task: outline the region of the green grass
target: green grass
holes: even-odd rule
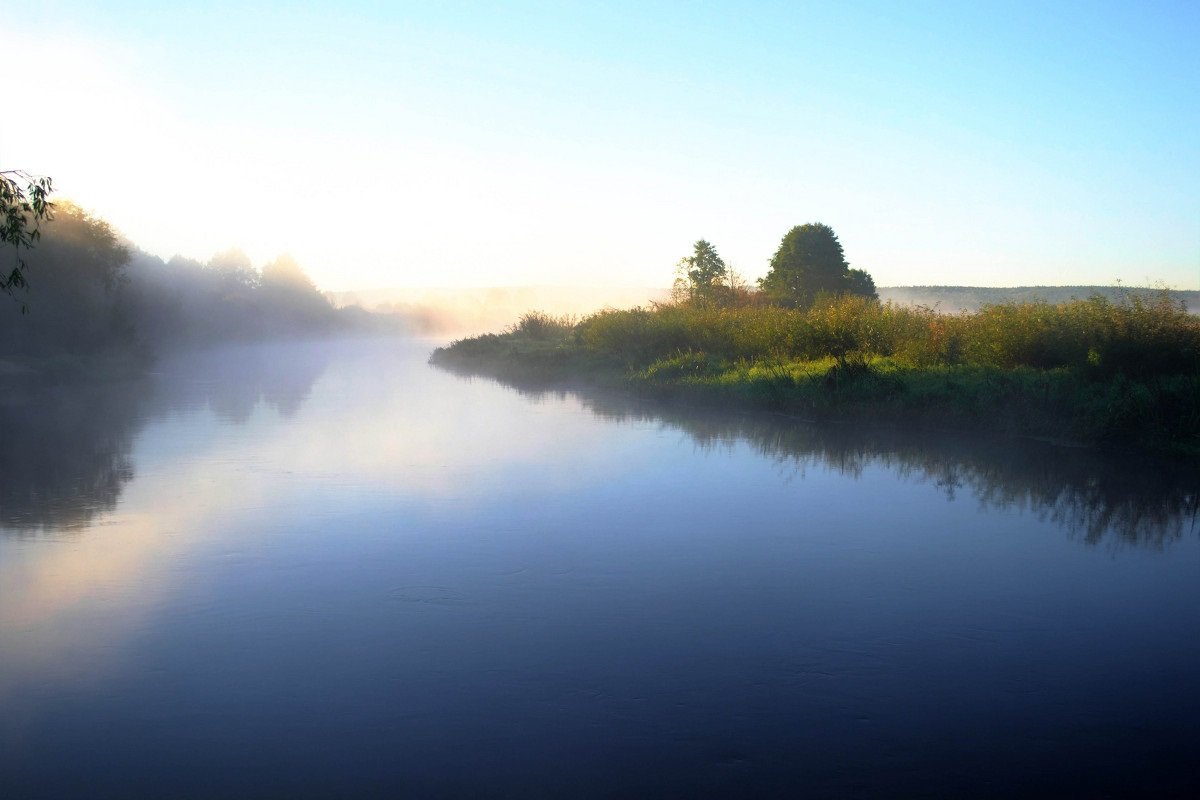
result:
[[[1164,296],[1150,302],[1136,295],[1118,303],[1100,296],[1061,304],[1015,303],[986,306],[978,312],[951,315],[852,298],[828,301],[805,311],[756,304],[731,309],[682,304],[599,312],[577,321],[530,312],[503,334],[460,340],[435,352],[430,360],[444,366],[516,380],[620,386],[643,393],[692,403],[765,407],[809,417],[884,420],[943,427],[995,430],[1100,445],[1200,453],[1200,320]]]

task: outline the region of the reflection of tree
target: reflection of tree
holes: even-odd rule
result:
[[[187,410],[206,405],[222,420],[239,424],[247,422],[257,406],[263,404],[287,419],[295,414],[306,400],[314,384],[327,365],[330,355],[329,346],[317,343],[276,343],[268,345],[253,344],[229,346],[198,351],[174,358],[164,364],[165,371],[159,389],[165,404],[173,410]]]
[[[1111,455],[1031,441],[843,425],[816,425],[783,415],[685,407],[583,388],[573,393],[598,417],[617,420],[656,421],[684,431],[703,447],[728,446],[745,441],[764,455],[794,466],[801,473],[811,467],[824,467],[858,478],[866,467],[876,465],[892,469],[907,478],[935,485],[952,501],[968,490],[984,508],[1024,508],[1093,544],[1104,542],[1159,547],[1189,532],[1200,532],[1200,478],[1193,463],[1168,459]],[[504,382],[526,395],[563,394],[559,388]]]
[[[0,406],[0,430],[5,431],[0,453],[0,525],[21,529],[42,528],[72,528],[86,524],[96,515],[113,510],[124,485],[134,475],[129,455],[139,416],[144,414],[144,398],[126,383],[72,387],[35,388],[19,394],[8,392]]]
[[[0,385],[0,430],[5,431],[0,450],[0,527],[21,531],[77,529],[115,508],[125,485],[134,475],[131,452],[138,433],[150,422],[169,413],[208,407],[224,421],[245,424],[260,403],[287,418],[299,411],[332,354],[327,345],[275,344],[220,348],[170,359],[161,365],[163,372],[133,380],[15,387]]]
[[[1113,536],[1122,542],[1160,546],[1183,535],[1185,531],[1197,531],[1197,514],[1200,509],[1200,482],[1195,478],[1194,466],[1141,458],[1099,458],[1080,451],[1065,451],[1046,447],[1047,455],[1038,463],[1028,456],[1010,455],[1004,470],[992,466],[985,474],[978,468],[969,479],[982,504],[993,507],[1023,506],[1081,536],[1090,545]]]

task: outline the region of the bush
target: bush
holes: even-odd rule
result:
[[[575,319],[569,316],[556,317],[540,311],[531,311],[523,314],[516,324],[508,328],[508,333],[517,336],[542,341],[546,341],[554,339],[568,339],[573,335],[576,323]]]

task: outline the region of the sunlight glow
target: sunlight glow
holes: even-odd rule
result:
[[[12,63],[37,64],[37,89],[23,95],[19,124],[0,129],[0,163],[53,176],[60,192],[112,222],[138,245],[166,259],[177,252],[201,260],[234,245],[259,262],[290,251],[325,290],[397,286],[561,285],[664,286],[691,242],[705,236],[748,278],[760,277],[782,234],[795,224],[821,220],[839,231],[851,264],[872,271],[878,285],[1164,282],[1186,289],[1200,286],[1195,111],[1177,101],[1200,83],[1200,70],[1177,60],[1193,14],[1172,27],[1141,18],[1117,51],[1096,55],[1090,29],[1073,32],[1065,16],[1043,20],[1047,29],[1067,31],[1073,51],[1059,53],[1023,26],[946,10],[927,23],[974,32],[973,39],[934,38],[915,22],[853,10],[809,12],[815,46],[799,52],[783,37],[779,9],[712,10],[686,23],[701,43],[721,44],[710,61],[678,60],[679,22],[663,11],[640,9],[636,37],[609,18],[514,7],[511,21],[432,10],[359,8],[293,13],[270,5],[174,19],[118,4],[104,11],[69,3],[4,15],[17,22],[4,41]],[[1159,59],[1156,89],[1144,90],[1138,65],[1143,53]],[[915,46],[938,49],[962,67],[951,71]],[[1090,26],[1130,24],[1115,14]]]

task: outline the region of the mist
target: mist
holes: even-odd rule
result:
[[[398,315],[406,319],[414,330],[433,335],[464,336],[500,331],[514,324],[523,314],[535,310],[558,317],[581,317],[606,308],[623,308],[665,302],[671,297],[668,289],[657,287],[621,287],[495,286],[468,288],[388,288],[330,293],[331,300],[340,307],[358,306],[371,311]]]

